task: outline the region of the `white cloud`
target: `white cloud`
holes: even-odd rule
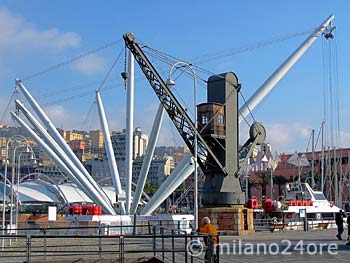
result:
[[[88,75],[95,74],[93,73],[105,71],[107,67],[107,64],[105,60],[101,57],[95,54],[91,54],[83,59],[81,59],[72,64],[71,67],[72,68],[83,74]]]
[[[50,106],[45,108],[44,110],[56,127],[59,127],[66,117],[67,116],[72,117],[72,115],[70,114],[66,114],[66,113],[63,106],[59,105],[54,105],[56,106]]]
[[[270,143],[274,149],[285,152],[304,151],[308,145],[308,140],[311,134],[311,128],[309,125],[300,123],[278,123],[274,124],[266,124],[267,137],[266,141]]]
[[[8,114],[4,115],[8,102],[7,102],[2,98],[0,96],[0,117],[2,121],[1,123],[0,121],[0,124],[10,124],[11,122],[11,120],[9,116],[9,112],[6,112]],[[3,118],[4,116],[4,120]]]
[[[340,143],[341,147],[349,147],[350,143],[350,132],[348,131],[340,131]]]
[[[86,116],[84,116],[84,114],[77,112],[69,110],[70,109],[66,110],[63,105],[55,105],[51,106],[48,106],[43,109],[48,116],[55,127],[61,128],[61,127],[66,130],[80,129],[84,120],[85,120]],[[95,129],[95,127],[94,127],[90,129]]]
[[[291,153],[297,151],[305,151],[309,139],[311,135],[311,129],[310,125],[296,122],[294,123],[277,123],[269,124],[263,123],[266,131],[266,138],[265,142],[269,143],[272,146],[273,150],[277,150],[279,152],[284,152]],[[240,130],[240,143],[243,144],[247,139],[249,135],[249,128],[245,125],[243,125]]]
[[[299,123],[283,123],[265,124],[265,127],[267,135],[266,142],[271,144],[273,151],[276,150],[279,152],[292,153],[296,151],[305,151],[311,135],[311,127],[307,124]],[[82,127],[82,123],[86,116],[80,113],[76,113],[66,110],[63,105],[48,106],[44,109],[47,114],[56,127],[62,127],[66,130],[79,129],[84,129],[88,131],[94,129],[100,129],[100,126],[97,114],[94,116],[90,116],[90,123]],[[169,118],[165,112],[157,145],[164,145],[168,146],[179,145],[186,145]],[[139,126],[145,133],[149,134],[152,128],[158,105],[153,104],[141,111],[135,113],[134,128]],[[107,116],[109,127],[111,131],[120,131],[125,128],[125,109],[115,109],[107,112]],[[350,131],[340,131],[341,147],[347,147],[350,143]],[[240,130],[241,145],[249,134],[249,129],[243,126]],[[4,103],[0,99],[0,105]],[[311,144],[308,149],[311,150]]]
[[[6,9],[0,9],[0,52],[4,53],[8,50],[25,51],[32,51],[33,48],[39,49],[48,48],[60,50],[69,47],[75,47],[79,45],[80,41],[80,37],[78,34],[71,32],[62,33],[59,29],[55,28],[41,30],[21,17],[13,14]]]

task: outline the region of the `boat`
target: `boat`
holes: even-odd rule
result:
[[[254,217],[255,229],[258,231],[263,229],[267,229],[272,231],[279,230],[303,230],[336,228],[335,219],[335,213],[339,212],[340,208],[335,205],[332,201],[328,201],[322,192],[313,190],[308,183],[295,182],[286,184],[286,197],[275,200],[264,198],[261,203],[261,207],[259,207],[258,201],[253,199],[246,202],[246,208],[254,208]]]
[[[68,227],[67,234],[82,235],[93,235],[97,233],[105,235],[137,234],[151,234],[154,227],[158,230],[160,226],[170,231],[175,229],[180,233],[185,233],[190,234],[193,230],[191,223],[195,220],[193,214],[170,214],[148,215],[110,215],[102,214],[101,207],[94,205],[85,206],[79,205],[73,205],[68,208],[67,213],[64,219],[66,222],[70,222],[70,226]]]

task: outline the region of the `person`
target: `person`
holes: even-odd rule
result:
[[[205,216],[206,217],[203,217],[201,222],[202,226],[200,227],[199,228],[198,232],[204,234],[208,234],[212,235],[213,248],[214,256],[214,262],[218,261],[217,260],[216,249],[216,247],[218,243],[218,232],[214,226],[212,225],[209,217]],[[208,236],[204,236],[203,239],[205,245],[207,248],[210,244],[209,243],[210,240]],[[208,259],[208,249],[205,253],[204,259],[207,261]]]
[[[350,236],[350,212],[349,215],[347,217],[347,222],[346,220],[347,224],[348,230],[347,229],[348,235],[347,240],[349,241],[345,244],[349,246],[350,246],[350,240],[349,242]]]
[[[201,225],[203,225],[199,228],[198,232],[204,234],[210,234],[212,235],[212,239],[214,251],[214,260],[216,263],[216,256],[217,258],[216,251],[216,247],[218,243],[218,233],[215,227],[212,225],[210,220],[209,217],[203,217],[201,221]],[[203,237],[206,247],[208,247],[209,243],[209,239],[208,235]],[[208,251],[206,251],[205,256],[205,260],[208,260],[208,254],[207,256]]]
[[[342,240],[342,235],[344,231],[343,220],[344,222],[344,214],[342,209],[341,208],[337,214],[336,212],[335,220],[338,230],[338,234],[335,236],[339,239],[337,240]]]

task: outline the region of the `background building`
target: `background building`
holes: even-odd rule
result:
[[[91,142],[91,153],[93,154],[102,155],[104,151],[104,141],[103,134],[101,130],[93,130],[89,132],[89,138]]]

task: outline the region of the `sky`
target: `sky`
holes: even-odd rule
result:
[[[96,106],[94,102],[94,91],[100,89],[111,130],[122,130],[125,126],[125,115],[126,93],[120,74],[124,69],[124,46],[122,35],[127,32],[133,32],[137,39],[148,46],[216,74],[233,71],[242,85],[241,94],[247,100],[260,86],[311,33],[317,27],[331,15],[336,15],[333,23],[336,27],[333,41],[319,37],[305,54],[253,112],[254,120],[261,122],[266,128],[267,140],[275,151],[290,153],[310,149],[311,130],[315,130],[317,145],[316,149],[320,147],[320,129],[322,121],[326,121],[325,137],[326,146],[350,147],[350,125],[348,121],[350,93],[346,85],[350,82],[349,65],[350,21],[348,17],[350,2],[346,0],[324,1],[320,0],[268,1],[184,1],[75,1],[1,0],[0,5],[0,114],[3,124],[13,124],[8,116],[7,106],[14,91],[15,79],[19,78],[43,107],[56,126],[67,130],[78,129],[87,130],[99,128]],[[135,117],[134,126],[150,132],[159,101],[135,63]],[[193,108],[193,80],[187,76],[179,76],[174,93],[182,104],[191,112]],[[167,116],[164,120],[158,145],[184,145]],[[201,78],[207,79],[211,74],[204,75],[198,72],[197,102],[201,103],[206,101],[206,88]],[[162,77],[166,79],[170,66],[151,59],[158,66]],[[240,143],[248,138],[248,124],[240,123]],[[100,50],[78,60],[73,59],[96,49]],[[214,55],[223,54],[224,50],[226,55],[213,59]],[[17,98],[24,99],[20,94],[15,94]],[[15,108],[12,100],[9,109]],[[274,42],[268,46],[260,43]],[[288,40],[274,41],[282,37]],[[240,106],[244,102],[240,96]]]

